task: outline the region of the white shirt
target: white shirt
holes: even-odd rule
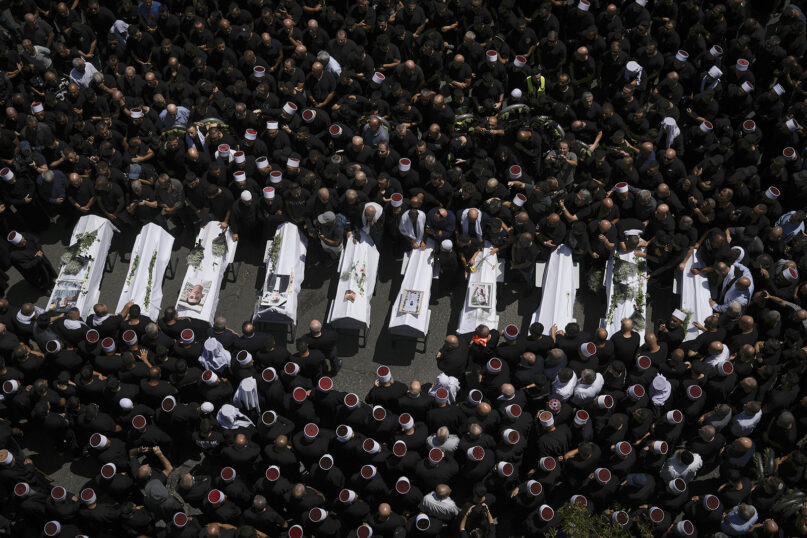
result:
[[[739,506],[735,506],[728,514],[721,524],[721,530],[725,533],[732,536],[739,536],[747,534],[748,532],[758,520],[758,513],[755,507],[753,516],[747,521],[743,521],[739,514]]]
[[[734,417],[731,427],[731,433],[736,437],[748,436],[752,433],[761,420],[762,414],[761,410],[751,417],[744,411]]]
[[[677,478],[681,478],[688,482],[694,479],[703,464],[701,456],[693,452],[694,461],[688,466],[683,464],[677,455],[670,458],[665,462],[660,471],[661,478],[666,482]]]
[[[716,355],[711,355],[707,357],[704,362],[712,371],[716,370],[718,366],[728,361],[730,354],[728,347],[724,345],[723,350],[720,354]]]
[[[590,384],[579,383],[574,389],[574,394],[572,398],[572,402],[577,405],[581,405],[593,401],[599,394],[604,384],[604,377],[599,373],[597,373],[594,381]]]
[[[574,393],[575,388],[577,384],[577,376],[574,372],[572,377],[568,382],[564,384],[556,377],[552,383],[552,391],[553,395],[563,402],[567,401]]]
[[[83,73],[74,68],[70,71],[70,78],[78,85],[85,88],[89,88],[94,74],[98,72],[96,68],[90,62],[85,62],[85,67]]]

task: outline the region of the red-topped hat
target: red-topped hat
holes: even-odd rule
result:
[[[318,464],[321,469],[326,471],[331,469],[333,467],[334,461],[333,457],[329,454],[325,454],[320,457]]]
[[[14,487],[14,494],[19,497],[26,496],[30,491],[30,485],[24,482],[18,482]]]
[[[414,426],[414,420],[412,416],[408,413],[402,413],[398,419],[399,425],[403,428],[401,429],[407,430]]]
[[[648,513],[651,521],[655,523],[659,523],[663,520],[665,516],[664,512],[661,508],[653,506],[649,509]]]
[[[307,109],[303,111],[302,116],[303,120],[307,122],[312,122],[315,117],[315,111],[311,109]]]
[[[497,358],[491,358],[487,363],[486,367],[489,373],[500,373],[502,366],[502,361]]]
[[[632,452],[632,447],[630,443],[625,441],[621,441],[616,444],[616,450],[619,455],[623,456],[627,456]]]
[[[348,393],[344,398],[344,402],[347,407],[352,408],[358,405],[359,401],[359,399],[357,395],[353,393]]]
[[[215,489],[210,491],[208,495],[208,501],[212,504],[221,504],[224,500],[224,495],[219,489]]]
[[[645,369],[651,368],[650,367],[652,363],[651,359],[647,356],[642,355],[642,356],[637,357],[636,363],[638,367],[642,370],[647,370]]]
[[[132,425],[135,429],[140,430],[145,429],[147,422],[146,418],[142,415],[136,415],[132,420]]]
[[[273,482],[277,480],[280,476],[280,471],[278,467],[273,465],[267,468],[265,472],[265,476],[267,480]]]
[[[554,516],[554,510],[550,506],[546,505],[542,505],[540,509],[540,516],[543,521],[547,522],[552,520]]]
[[[391,196],[391,200],[390,204],[394,207],[399,207],[402,205],[403,201],[403,195],[400,193],[393,193]]]
[[[57,486],[51,489],[51,498],[57,502],[61,502],[65,500],[67,495],[67,492],[65,488],[60,486]]]
[[[585,496],[578,494],[571,496],[571,502],[577,506],[582,508],[586,508],[588,504],[587,498]]]
[[[575,419],[574,419],[576,424],[581,426],[587,423],[589,419],[589,413],[584,410],[578,410],[575,415]]]
[[[298,364],[294,362],[289,362],[284,365],[284,373],[290,376],[298,375],[300,368]]]
[[[441,462],[444,456],[444,452],[438,448],[432,448],[429,452],[428,457],[431,462],[435,464]]]
[[[600,468],[595,471],[595,477],[598,482],[603,485],[607,484],[611,479],[612,474],[609,469],[604,468]]]
[[[394,443],[392,448],[394,455],[398,457],[402,457],[406,455],[407,451],[407,447],[405,441],[399,440]]]
[[[122,336],[123,341],[128,345],[134,345],[137,341],[137,336],[134,330],[129,329],[124,332]]]
[[[435,399],[440,403],[446,403],[449,399],[449,393],[447,389],[440,387],[435,392]]]
[[[379,452],[380,446],[377,441],[371,438],[367,438],[363,443],[362,447],[365,452],[369,454],[374,454]]]
[[[515,340],[519,334],[519,330],[517,326],[513,324],[510,324],[505,327],[504,331],[504,335],[507,340]]]
[[[539,459],[539,465],[543,471],[547,472],[551,472],[555,469],[557,465],[556,460],[550,456],[546,456]]]
[[[91,329],[86,332],[85,337],[86,341],[91,344],[93,344],[97,343],[100,338],[100,335],[98,331],[94,329]]]
[[[521,407],[517,404],[512,404],[505,407],[505,411],[508,417],[512,419],[517,419],[521,416],[522,412]]]
[[[527,485],[528,493],[533,496],[537,496],[541,494],[543,489],[541,483],[535,480],[530,480]]]
[[[53,520],[46,523],[43,530],[44,534],[49,537],[53,537],[58,535],[61,530],[61,524],[57,521]]]
[[[321,508],[312,508],[309,512],[309,519],[313,522],[318,522],[324,519],[327,515],[325,511]]]
[[[276,375],[276,370],[272,367],[268,367],[262,371],[262,379],[266,382],[271,382],[275,379]]]
[[[173,523],[176,527],[182,528],[187,524],[188,520],[188,516],[183,512],[178,512],[174,514],[172,519]]]
[[[290,527],[288,532],[289,538],[302,538],[304,533],[303,528],[299,525],[292,525],[294,526]]]
[[[333,382],[330,377],[324,376],[319,379],[318,384],[319,389],[324,392],[327,392],[331,390],[333,386]]]
[[[373,534],[372,528],[366,523],[358,527],[356,531],[357,538],[370,538]]]
[[[180,338],[183,344],[184,343],[189,343],[193,342],[195,335],[194,336],[194,331],[191,329],[183,329],[180,334]]]
[[[409,479],[403,476],[398,478],[395,485],[395,489],[398,493],[403,495],[409,492],[411,488],[411,485]]]
[[[614,191],[618,193],[627,193],[629,189],[628,184],[627,182],[619,182],[614,185]]]
[[[592,342],[586,342],[580,345],[580,352],[583,357],[590,357],[596,354],[597,350],[596,345]]]
[[[293,391],[292,395],[295,402],[302,403],[306,398],[307,395],[306,390],[300,387],[296,387]]]
[[[368,480],[376,476],[377,471],[375,466],[367,464],[367,465],[362,466],[360,473],[363,478]]]
[[[319,429],[317,425],[313,423],[307,423],[304,428],[304,435],[308,440],[312,440],[317,437],[319,433]]]
[[[468,449],[467,453],[469,457],[475,461],[482,461],[485,456],[485,451],[483,447],[477,445],[472,447]]]
[[[111,479],[116,473],[116,466],[112,463],[107,463],[102,466],[100,473],[103,478],[107,479]]]
[[[712,494],[707,494],[704,498],[704,505],[709,511],[713,511],[717,509],[720,505],[720,501],[718,497]]]
[[[386,411],[383,406],[378,405],[373,408],[372,413],[373,418],[377,421],[382,422],[386,417]]]
[[[633,398],[638,400],[644,396],[645,390],[643,386],[638,384],[634,384],[628,388],[628,394]]]
[[[687,395],[691,400],[695,400],[701,397],[703,393],[702,388],[697,385],[692,385],[687,388]]]

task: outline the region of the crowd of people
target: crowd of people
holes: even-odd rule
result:
[[[669,292],[684,269],[707,277],[714,313],[701,321],[678,309],[639,332],[627,318],[616,335],[579,326],[479,327],[472,335],[448,335],[437,356],[438,379],[400,382],[385,365],[366,394],[342,393],[333,384],[341,363],[335,331],[315,320],[293,350],[246,321],[237,334],[219,317],[211,327],[166,308],[157,321],[145,317],[136,303],[115,314],[99,303],[85,320],[75,308],[60,314],[0,298],[0,532],[17,536],[291,536],[536,536],[591,524],[613,535],[785,537],[806,534],[807,397],[800,383],[806,366],[807,236],[805,232],[807,112],[807,19],[803,0],[623,0],[515,0],[197,1],[8,0],[0,20],[0,233],[0,291],[5,292],[11,267],[44,293],[52,288],[56,273],[39,240],[50,226],[68,231],[83,214],[107,217],[129,242],[145,223],[156,223],[187,243],[211,220],[229,230],[253,263],[280,224],[291,221],[308,235],[312,256],[327,265],[338,258],[346,241],[372,241],[389,261],[405,249],[434,248],[442,283],[463,282],[486,245],[505,261],[507,284],[533,289],[534,265],[565,244],[585,274],[597,273],[615,251],[645,257],[652,293]],[[25,451],[37,431],[67,460],[89,461],[95,475],[74,492],[37,469]],[[686,337],[691,320],[700,335]]]

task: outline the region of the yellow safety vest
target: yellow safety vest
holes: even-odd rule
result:
[[[534,96],[539,95],[545,92],[545,77],[540,76],[540,85],[536,86],[533,80],[533,76],[527,76],[527,89],[529,94]]]

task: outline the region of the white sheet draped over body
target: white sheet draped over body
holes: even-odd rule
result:
[[[540,322],[544,328],[544,334],[549,335],[553,324],[557,325],[558,329],[563,330],[566,325],[574,320],[574,307],[576,296],[576,288],[574,276],[575,267],[572,258],[571,249],[565,245],[559,245],[552,253],[544,269],[542,284],[542,296],[539,308],[533,315],[531,323]]]
[[[680,293],[681,297],[680,309],[685,313],[691,313],[690,317],[689,326],[685,328],[685,341],[692,340],[701,333],[692,323],[696,322],[703,323],[713,311],[709,301],[711,297],[709,284],[707,278],[702,274],[694,275],[691,271],[692,267],[700,268],[705,265],[698,259],[697,250],[687,261],[681,279]]]
[[[184,316],[206,321],[212,325],[215,316],[221,285],[228,266],[233,261],[238,243],[233,240],[228,228],[225,233],[227,252],[225,256],[218,256],[213,254],[212,247],[213,242],[220,234],[222,230],[218,221],[213,221],[208,223],[202,228],[197,237],[196,242],[201,244],[204,250],[204,255],[199,267],[188,266],[180,291],[180,295],[176,304],[177,312],[180,317]],[[209,281],[210,287],[206,292],[202,303],[197,306],[192,306],[182,301],[183,290],[189,285],[197,286]]]
[[[389,326],[390,332],[406,336],[425,337],[428,332],[429,312],[429,304],[434,265],[434,241],[430,239],[427,242],[427,248],[423,250],[413,249],[409,254],[409,259],[399,292],[393,304]],[[415,314],[399,312],[403,290],[422,291],[419,314]]]
[[[67,274],[65,264],[60,267],[55,286],[47,306],[59,309],[65,305],[65,298],[75,298],[75,307],[79,309],[81,317],[85,319],[99,299],[101,281],[104,273],[106,260],[114,233],[119,231],[110,221],[105,218],[93,215],[85,215],[79,219],[74,228],[69,245],[74,245],[82,234],[90,234],[98,230],[95,239],[80,255],[90,258],[77,274],[71,275]],[[71,294],[66,295],[60,290],[59,281],[64,281],[75,284],[77,298]]]
[[[141,313],[154,321],[158,320],[163,296],[162,289],[163,276],[170,261],[174,239],[172,235],[156,224],[149,223],[142,228],[136,239],[130,255],[130,261],[123,287],[118,302],[116,311],[120,312],[128,301],[132,301],[141,307]]]
[[[360,230],[360,238],[358,242],[354,242],[353,238],[348,239],[338,266],[339,280],[336,295],[333,299],[329,315],[329,320],[336,328],[353,329],[360,329],[370,327],[370,302],[375,288],[379,259],[378,251],[369,235]]]
[[[273,245],[267,248],[268,256],[266,260],[266,274],[264,284],[259,293],[252,321],[258,321],[296,324],[299,293],[305,277],[305,263],[307,251],[307,239],[295,224],[286,222],[278,228],[274,237],[270,241]],[[285,294],[279,303],[271,305],[269,299],[273,290],[277,289],[277,278],[288,275],[289,279]],[[276,282],[271,282],[269,278],[275,278]],[[279,240],[279,246],[274,245]]]
[[[647,273],[646,268],[640,276],[637,266],[637,262],[645,264],[644,258],[636,255],[633,251],[626,253],[617,253],[617,249],[613,250],[606,265],[605,280],[606,293],[605,316],[600,325],[607,330],[609,338],[614,334],[620,331],[622,318],[632,318],[637,310],[637,302],[641,310],[641,317],[646,320],[647,310],[647,281],[645,277]],[[629,263],[632,270],[627,271],[627,277],[623,283],[634,292],[634,298],[627,300],[619,300],[611,313],[611,304],[614,291],[614,268],[617,257],[624,262]],[[639,327],[635,325],[635,329],[643,344],[646,327]]]
[[[491,247],[486,245],[482,253],[478,255],[476,260],[475,271],[470,273],[464,302],[457,330],[457,334],[465,334],[473,332],[479,324],[483,324],[492,329],[498,329],[499,317],[496,311],[496,290],[499,265],[498,255],[490,255]],[[469,297],[476,283],[491,284],[488,300],[490,306],[486,308],[475,308],[469,306]]]

